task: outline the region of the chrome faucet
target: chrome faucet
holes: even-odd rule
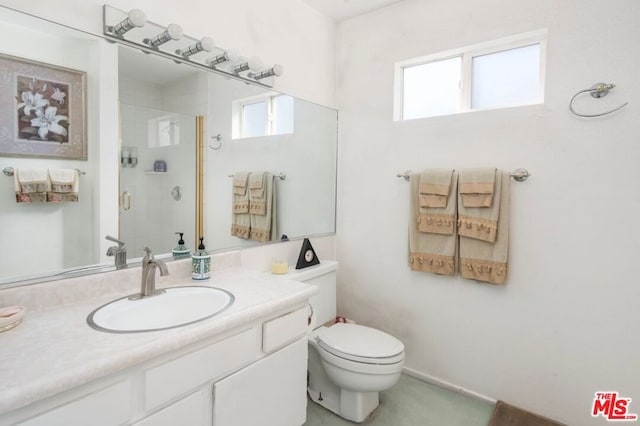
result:
[[[118,244],[117,246],[113,246],[108,248],[106,255],[109,256],[114,256],[115,264],[117,270],[122,269],[126,267],[126,249],[124,241],[119,240],[114,237],[107,235],[104,239],[114,242]]]
[[[155,287],[155,281],[156,269],[160,269],[160,276],[170,275],[168,269],[165,263],[162,261],[155,259],[151,251],[148,247],[143,247],[146,253],[142,261],[141,291],[139,295],[135,295],[129,298],[133,300],[165,293],[165,290],[157,290]]]

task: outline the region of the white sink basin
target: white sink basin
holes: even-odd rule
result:
[[[210,287],[198,286],[187,286],[166,288],[164,293],[131,301],[128,296],[113,301],[94,310],[87,318],[88,324],[93,328],[100,331],[116,333],[131,333],[161,330],[183,326],[207,319],[225,310],[233,304],[234,296],[225,290]]]

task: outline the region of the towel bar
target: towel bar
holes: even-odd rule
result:
[[[5,167],[2,171],[4,175],[9,176],[14,176],[14,168],[12,167]],[[79,175],[86,175],[86,172],[76,168],[75,170],[77,171]]]
[[[273,175],[277,177],[281,180],[285,180],[286,178],[286,173],[282,172],[280,173],[275,174]],[[228,177],[234,177],[234,174],[229,174]]]
[[[512,171],[510,175],[515,181],[519,182],[523,182],[532,175],[524,168],[519,168]],[[405,181],[409,181],[410,176],[412,172],[411,170],[406,170],[405,172],[399,173],[398,172],[396,176],[399,178],[403,178]]]

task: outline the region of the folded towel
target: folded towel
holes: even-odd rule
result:
[[[411,270],[453,276],[456,272],[457,233],[455,225],[450,235],[446,235],[434,233],[425,233],[419,231],[419,219],[420,215],[419,200],[419,188],[420,174],[411,174],[410,179],[411,186],[410,191],[409,245],[409,263]],[[455,207],[455,201],[452,201],[447,204]],[[451,191],[454,195],[456,191]]]
[[[458,198],[458,233],[462,236],[468,237],[490,242],[495,242],[498,228],[498,222],[501,205],[501,177],[503,173],[500,171],[495,171],[495,193],[492,194],[493,202],[492,207],[488,208],[470,207],[465,206],[462,200],[463,195],[459,189]],[[462,184],[462,177],[463,171],[460,171],[460,187]],[[507,172],[507,182],[509,176]]]
[[[47,193],[47,202],[62,202],[66,201],[71,202],[78,202],[79,182],[79,175],[77,170],[73,169],[48,169],[49,178],[51,183],[51,191]]]
[[[14,188],[16,195],[16,202],[20,203],[27,202],[42,202],[46,201],[46,195],[51,189],[48,173],[46,169],[32,168],[17,168],[14,172]]]
[[[232,188],[233,197],[232,202],[232,214],[231,235],[245,239],[250,239],[250,233],[251,221],[249,211],[249,194],[247,190],[247,185],[249,172],[236,172],[233,179]]]
[[[419,207],[418,224],[418,231],[425,233],[431,233],[449,235],[453,235],[456,229],[456,202],[457,198],[456,191],[458,177],[457,173],[452,170],[448,170],[448,178],[449,182],[447,188],[448,194],[444,202],[445,208],[435,207]],[[429,170],[420,174],[419,195],[418,193],[419,204],[423,195],[422,190],[425,175],[431,175]],[[452,186],[453,190],[449,190]]]
[[[506,282],[508,267],[509,217],[510,179],[509,173],[500,173],[496,179],[496,190],[493,209],[499,205],[498,227],[495,240],[493,243],[463,236],[463,230],[467,226],[460,226],[460,253],[461,275],[465,278],[497,284],[502,284]]]
[[[277,218],[276,211],[277,209],[275,176],[267,172],[255,172],[251,174],[249,188],[250,188],[249,201],[251,226],[250,233],[250,238],[254,240],[263,242],[278,239],[277,228]],[[251,188],[251,179],[255,175],[262,176],[262,188]],[[263,197],[254,197],[252,189],[263,189]]]
[[[493,202],[493,198],[496,175],[496,168],[476,168],[474,169],[466,169],[460,171],[460,178],[459,191],[461,194],[461,202],[464,207],[491,207]]]
[[[248,186],[251,193],[250,195],[255,199],[264,198],[265,194],[265,180],[264,176],[266,172],[258,171],[250,173],[249,180]]]
[[[233,190],[234,194],[240,195],[244,195],[246,194],[249,172],[236,172],[233,176]]]
[[[447,200],[450,192],[453,170],[449,169],[427,169],[421,173],[420,179],[419,192],[420,192],[419,201],[420,207],[427,208],[445,208],[447,205]]]

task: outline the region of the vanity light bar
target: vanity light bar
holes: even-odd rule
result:
[[[174,52],[178,55],[185,57],[185,58],[202,51],[211,52],[215,46],[213,39],[209,37],[203,37],[201,40],[191,45],[184,49],[178,49]]]
[[[170,24],[163,32],[159,34],[152,38],[145,38],[142,42],[154,48],[158,48],[159,46],[172,40],[178,40],[182,38],[183,34],[183,30],[179,25],[175,24]]]
[[[239,58],[239,53],[234,49],[229,49],[223,53],[216,56],[207,60],[207,62],[210,66],[214,66],[221,63],[226,62],[236,62]]]
[[[117,36],[122,37],[125,33],[134,28],[139,27],[143,27],[146,23],[147,20],[146,15],[142,10],[138,9],[133,9],[129,11],[127,18],[120,22],[114,26],[110,27],[110,31]]]
[[[103,9],[103,34],[108,41],[125,45],[140,50],[145,53],[152,53],[174,61],[207,71],[220,74],[224,76],[270,88],[273,84],[274,78],[282,75],[282,67],[277,64],[266,70],[259,58],[242,59],[235,49],[225,49],[218,47],[210,37],[195,39],[184,34],[182,29],[178,24],[162,25],[149,21],[143,11],[134,8],[128,12],[104,4]],[[201,52],[211,52],[208,58],[203,55],[196,55]]]

